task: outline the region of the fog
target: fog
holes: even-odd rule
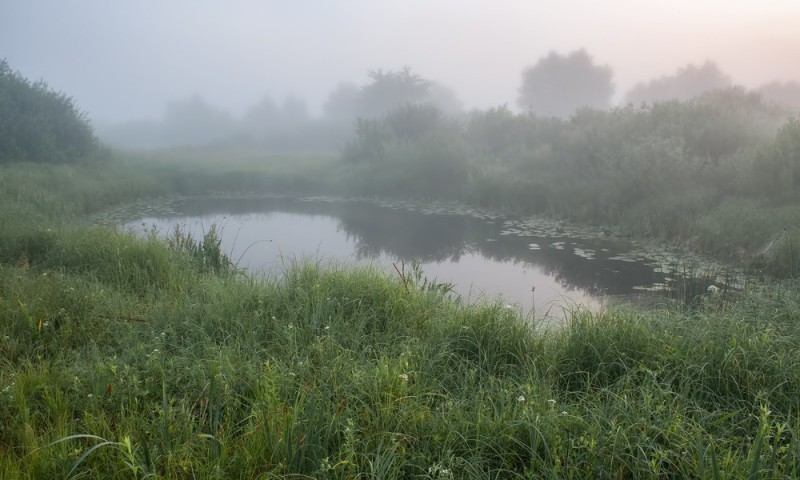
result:
[[[672,74],[690,64],[699,66],[711,59],[732,82],[750,88],[800,79],[800,3],[792,1],[734,0],[651,2],[628,1],[598,2],[573,0],[560,2],[506,1],[366,1],[329,2],[228,1],[112,2],[97,0],[19,2],[5,0],[0,7],[0,57],[28,78],[44,78],[52,87],[69,93],[97,125],[136,120],[159,120],[170,114],[170,105],[197,99],[236,118],[257,114],[259,106],[294,109],[313,118],[321,116],[332,92],[368,84],[370,71],[412,68],[413,72],[443,87],[465,110],[506,104],[515,109],[523,71],[551,52],[565,54],[585,48],[596,64],[612,68],[613,102],[620,103],[631,88]]]

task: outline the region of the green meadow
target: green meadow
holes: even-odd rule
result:
[[[800,467],[800,291],[794,281],[772,281],[728,297],[707,296],[690,309],[673,303],[647,311],[619,308],[596,312],[574,310],[563,328],[542,332],[499,304],[466,305],[445,295],[446,288],[424,282],[424,272],[412,272],[403,279],[368,269],[324,268],[317,264],[293,264],[271,281],[255,278],[231,265],[212,230],[205,237],[141,238],[88,224],[86,216],[112,205],[179,192],[198,193],[212,187],[233,191],[286,177],[300,180],[307,169],[330,168],[329,159],[263,161],[257,176],[248,160],[221,170],[195,163],[189,175],[178,163],[153,165],[118,159],[103,163],[66,165],[7,164],[0,167],[0,331],[0,477],[11,478],[797,478]]]

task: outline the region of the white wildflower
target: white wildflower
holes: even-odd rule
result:
[[[398,376],[402,381],[407,382],[408,382],[409,378],[409,375],[404,373]]]
[[[519,403],[523,403],[527,400],[526,399],[523,395],[520,395],[517,399],[517,400]]]

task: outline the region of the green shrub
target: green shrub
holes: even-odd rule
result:
[[[46,163],[71,163],[98,155],[101,150],[85,113],[76,106],[72,98],[63,93],[52,90],[44,81],[30,82],[17,72],[12,71],[6,60],[0,60],[0,163],[26,161]]]

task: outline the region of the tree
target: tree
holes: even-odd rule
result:
[[[790,109],[791,111],[800,112],[800,83],[793,81],[783,83],[775,81],[762,86],[757,90],[765,100],[772,102],[782,107]]]
[[[350,83],[340,83],[330,94],[323,108],[324,117],[335,120],[351,120],[357,116],[358,109],[359,87]]]
[[[226,140],[233,134],[235,127],[234,120],[228,112],[209,104],[199,96],[194,96],[188,99],[167,104],[164,120],[164,131],[166,144],[173,145],[202,144],[210,144]]]
[[[54,91],[43,81],[31,83],[19,73],[12,70],[4,58],[0,63],[0,163],[18,161],[25,161],[55,163],[67,163],[79,161],[96,155],[100,150],[100,146],[89,123],[86,113],[79,109],[72,98],[63,93]]]
[[[257,104],[249,108],[245,113],[242,119],[246,129],[251,130],[264,130],[280,123],[281,112],[273,100],[268,96],[264,96]]]
[[[309,122],[309,115],[307,106],[304,100],[294,95],[289,95],[284,99],[282,111],[282,120],[285,126],[296,126]]]
[[[679,100],[687,100],[709,91],[727,88],[731,85],[730,78],[722,72],[714,62],[706,61],[703,65],[697,66],[690,64],[678,70],[674,75],[661,77],[646,83],[640,83],[634,86],[626,95],[626,101],[633,104],[650,103],[674,99]]]
[[[537,64],[524,70],[522,77],[522,84],[519,90],[518,104],[522,109],[530,110],[539,115],[562,117],[567,117],[582,107],[604,109],[608,107],[614,90],[611,67],[594,65],[592,58],[585,50],[581,49],[564,56],[554,52],[539,60]]]
[[[463,105],[453,90],[447,86],[437,82],[431,82],[426,95],[425,101],[439,109],[444,115],[456,116],[464,114]]]
[[[395,109],[410,103],[423,103],[426,99],[431,82],[416,74],[412,73],[410,67],[403,67],[399,72],[390,71],[384,72],[380,70],[368,72],[372,82],[361,88],[358,97],[358,113],[364,116],[373,117],[385,115]]]

